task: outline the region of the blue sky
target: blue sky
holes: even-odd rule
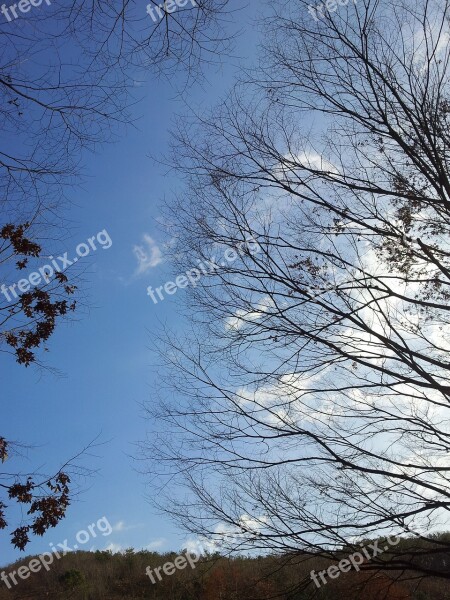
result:
[[[164,255],[164,239],[157,222],[161,214],[161,201],[178,183],[150,159],[148,155],[162,155],[168,151],[169,131],[172,119],[177,114],[186,112],[186,106],[176,94],[172,85],[149,75],[148,81],[138,89],[144,99],[133,109],[137,127],[121,128],[118,142],[98,148],[96,154],[83,155],[86,176],[80,188],[68,190],[70,209],[65,213],[71,224],[70,233],[57,247],[72,256],[77,245],[106,228],[113,242],[109,249],[99,249],[82,260],[86,307],[74,320],[59,327],[50,341],[46,361],[49,366],[59,371],[60,375],[16,365],[12,357],[2,357],[2,437],[32,445],[17,462],[24,470],[37,467],[43,472],[49,473],[97,437],[100,444],[80,462],[96,471],[89,479],[80,481],[81,491],[70,507],[66,519],[42,538],[34,538],[25,552],[31,554],[49,550],[49,544],[74,540],[76,533],[105,516],[114,528],[113,534],[86,544],[97,548],[149,548],[163,551],[181,548],[186,537],[165,517],[155,514],[145,497],[150,492],[132,457],[136,452],[134,443],[145,438],[146,424],[140,404],[151,399],[152,379],[152,337],[160,321],[169,320],[172,326],[179,326],[175,303],[183,301],[183,292],[154,306],[146,292],[147,285],[157,287],[172,277]],[[235,58],[225,57],[221,68],[206,66],[206,81],[190,90],[186,96],[190,105],[197,109],[213,105],[230,86],[240,64],[248,64],[254,58],[257,36],[253,25],[258,7],[253,5],[234,16],[246,33],[237,38]],[[9,545],[8,535],[0,536],[1,563],[5,565],[24,555]],[[139,269],[136,247],[143,247],[153,259]],[[235,5],[241,7],[245,4],[236,0]]]

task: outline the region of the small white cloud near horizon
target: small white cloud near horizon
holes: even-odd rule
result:
[[[143,245],[133,245],[133,253],[135,254],[138,264],[134,274],[136,277],[146,273],[149,270],[160,264],[163,260],[163,256],[159,247],[153,238],[149,234],[145,233],[142,235]]]
[[[243,540],[248,539],[249,534],[255,538],[261,534],[261,532],[268,519],[264,516],[253,518],[246,514],[242,514],[239,521],[239,527],[232,526],[224,523],[220,523],[215,526],[213,534],[209,538],[205,536],[197,536],[194,538],[188,538],[185,542],[185,546],[188,551],[192,553],[201,555],[206,553],[228,553],[232,545],[238,548]]]
[[[111,542],[110,544],[105,547],[104,551],[109,551],[113,553],[113,554],[122,552],[123,551],[123,547],[119,544],[118,544]]]
[[[142,526],[138,524],[134,525],[127,525],[124,520],[119,520],[116,524],[112,526],[112,531],[115,532],[123,532],[131,530],[139,527]]]
[[[119,532],[124,531],[129,528],[125,526],[125,522],[124,521],[120,521],[111,527],[113,532]]]
[[[125,525],[124,521],[119,521],[118,523],[112,526],[112,531],[115,532],[119,532],[124,530],[125,529]]]
[[[145,550],[155,550],[161,548],[168,541],[164,538],[159,538],[145,546]]]

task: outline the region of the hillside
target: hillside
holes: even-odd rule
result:
[[[382,575],[367,571],[342,573],[317,589],[310,582],[310,572],[326,568],[335,563],[316,557],[242,557],[228,558],[217,555],[198,557],[191,556],[190,565],[185,553],[159,553],[143,551],[136,552],[130,549],[120,555],[104,551],[91,552],[71,552],[44,568],[36,568],[40,558],[28,556],[19,562],[2,569],[2,581],[0,589],[0,600],[25,599],[70,598],[74,600],[135,600],[145,598],[156,600],[241,600],[278,598],[282,600],[307,600],[311,598],[318,600],[449,600],[449,579],[433,578],[422,580],[396,572]],[[432,555],[434,569],[439,564],[449,577],[448,556],[435,551]],[[309,582],[308,590],[304,589],[304,581]],[[146,572],[149,568],[154,584]],[[11,583],[12,579],[17,580],[17,586]],[[342,557],[348,556],[343,549]]]

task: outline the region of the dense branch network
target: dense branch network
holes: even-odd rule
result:
[[[275,17],[267,24],[265,60],[250,82],[239,84],[222,107],[190,124],[178,124],[176,166],[190,181],[189,193],[169,207],[172,236],[180,240],[173,254],[177,273],[251,238],[259,241],[259,253],[248,253],[204,276],[189,293],[189,318],[193,325],[193,336],[165,335],[163,355],[170,372],[171,392],[151,414],[157,416],[164,432],[142,449],[152,461],[151,473],[167,474],[186,489],[188,501],[170,499],[168,511],[194,533],[206,538],[224,540],[232,547],[290,553],[318,552],[328,556],[342,547],[357,547],[354,540],[391,534],[412,535],[423,541],[412,553],[390,548],[388,561],[375,561],[364,568],[449,576],[442,562],[449,543],[444,539],[433,560],[427,560],[434,531],[447,528],[450,499],[448,452],[450,448],[449,408],[450,186],[449,1],[419,0],[390,2],[366,0],[311,19],[305,2],[274,3]]]

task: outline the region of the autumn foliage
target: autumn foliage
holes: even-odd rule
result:
[[[195,569],[177,570],[172,576],[165,576],[153,585],[145,573],[146,566],[154,568],[176,558],[177,553],[161,553],[129,550],[114,555],[110,551],[82,552],[71,552],[54,563],[49,572],[40,571],[9,591],[4,586],[0,587],[0,600],[15,598],[64,598],[69,597],[73,600],[135,600],[145,598],[156,600],[297,600],[443,600],[448,597],[446,581],[435,578],[423,579],[406,576],[400,572],[389,574],[366,571],[344,573],[338,578],[317,589],[312,583],[309,576],[311,569],[323,568],[323,559],[307,556],[225,557],[218,554],[202,556]],[[4,569],[8,572],[30,562],[28,558]]]
[[[50,528],[55,527],[64,516],[70,503],[69,496],[70,477],[60,470],[56,475],[43,481],[39,481],[29,476],[23,482],[17,475],[13,484],[1,484],[9,499],[26,508],[26,513],[29,518],[28,522],[14,529],[11,534],[11,543],[20,550],[24,550],[30,540],[30,534],[41,536]],[[0,500],[0,529],[4,531],[8,526],[6,515],[8,504]],[[0,438],[0,460],[4,463],[7,458],[8,443],[4,438]]]
[[[55,329],[58,317],[62,317],[75,310],[77,302],[68,300],[76,290],[76,286],[69,285],[67,276],[61,272],[56,272],[53,283],[44,280],[43,284],[21,294],[15,299],[6,303],[0,303],[0,321],[4,331],[0,331],[0,340],[3,339],[15,355],[18,363],[28,366],[36,360],[35,351],[49,339]],[[0,230],[0,257],[3,261],[14,260],[18,271],[24,270],[30,257],[39,258],[43,252],[41,246],[30,239],[26,234],[31,223],[16,225],[10,223],[3,226]]]

